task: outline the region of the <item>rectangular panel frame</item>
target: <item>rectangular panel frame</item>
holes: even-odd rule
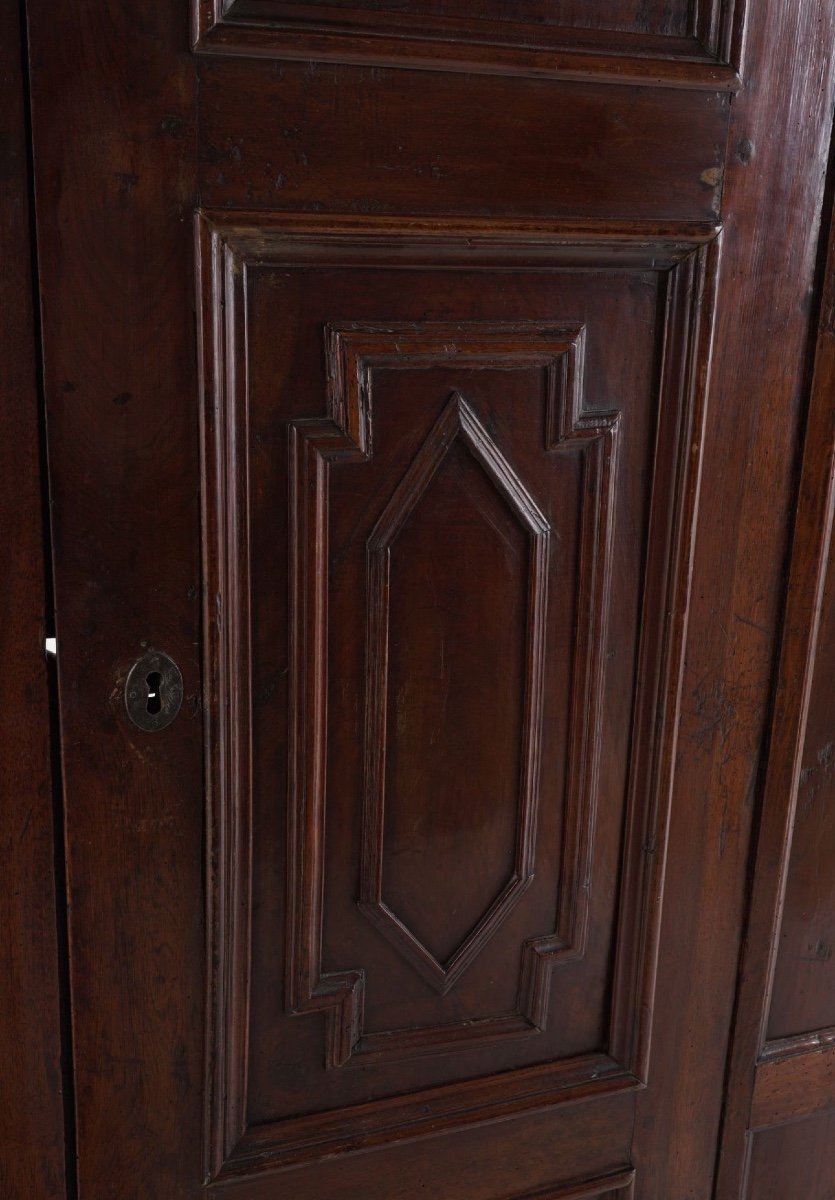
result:
[[[645,1085],[648,1065],[667,826],[677,729],[711,347],[713,303],[720,245],[719,226],[700,224],[515,223],[324,217],[202,212],[196,220],[203,434],[206,725],[210,822],[208,858],[208,962],[213,964],[207,1000],[206,1168],[209,1179],[230,1179],[336,1152],[464,1125]],[[249,626],[246,449],[247,406],[246,277],[249,263],[324,261],[345,264],[389,262],[476,268],[517,263],[528,269],[627,267],[663,272],[666,302],[660,375],[659,419],[650,510],[636,700],[629,773],[626,832],[609,1053],[577,1057],[353,1107],[248,1128],[246,1116],[249,991],[251,849],[249,695]]]
[[[400,12],[376,14],[315,6],[292,0],[192,0],[193,48],[202,53],[294,59],[320,59],[357,64],[400,65],[420,68],[573,79],[606,79],[610,81],[734,91],[740,87],[744,26],[744,0],[696,0],[688,6],[688,33],[684,37],[596,30],[507,21],[472,21],[454,17],[422,17]]]

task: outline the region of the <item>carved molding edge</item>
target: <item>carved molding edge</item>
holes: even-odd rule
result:
[[[539,1189],[534,1192],[510,1198],[510,1200],[585,1200],[592,1197],[617,1197],[617,1200],[633,1200],[636,1171],[630,1166],[623,1169]]]
[[[427,69],[555,78],[732,91],[739,90],[744,28],[744,0],[699,0],[691,5],[687,33],[682,37],[524,23],[516,21],[478,21],[478,31],[462,18],[421,16],[400,11],[371,15],[342,8],[323,13],[320,7],[293,0],[192,0],[192,40],[195,51],[202,54],[333,61],[350,64],[401,65]]]
[[[612,503],[619,414],[582,411],[584,329],[580,326],[544,328],[536,323],[478,323],[348,328],[327,330],[330,423],[324,435],[318,422],[294,424],[293,445],[316,446],[313,460],[294,449],[292,527],[294,552],[292,629],[303,630],[304,650],[294,641],[292,681],[294,724],[291,792],[307,798],[296,807],[307,814],[303,828],[291,828],[291,896],[297,900],[288,917],[289,972],[288,1005],[294,1012],[328,1011],[327,1064],[341,1066],[353,1055],[399,1056],[538,1031],[546,1026],[551,966],[582,956],[586,934],[592,826],[596,805],[598,746],[595,733],[601,704],[602,666],[613,520]],[[324,712],[326,646],[309,640],[324,633],[327,592],[326,550],[298,522],[319,530],[328,528],[325,456],[334,460],[353,446],[360,459],[370,452],[372,379],[375,366],[441,363],[452,358],[458,362],[542,367],[547,381],[546,450],[584,452],[588,457],[583,509],[578,633],[573,677],[564,864],[561,869],[558,928],[551,934],[530,940],[523,949],[516,1013],[454,1026],[362,1035],[363,971],[322,974],[320,960],[323,866],[321,832],[324,822],[324,727],[307,742],[313,714]],[[487,941],[532,879],[543,681],[540,674],[545,636],[548,525],[465,401],[455,396],[403,481],[369,541],[369,663],[372,668],[366,731],[367,786],[360,905],[379,930],[399,947],[429,982],[445,993]],[[502,491],[526,517],[532,542],[526,718],[526,757],[519,811],[515,873],[500,897],[448,964],[438,964],[389,910],[382,900],[382,760],[384,753],[385,656],[379,645],[385,637],[385,549],[398,513],[417,500],[443,449],[460,430]],[[302,515],[302,497],[315,495],[316,510]],[[315,678],[305,667],[312,662],[319,664]],[[308,746],[307,768],[301,764]]]
[[[444,230],[434,222],[201,213],[197,219],[204,484],[205,682],[210,814],[208,913],[210,970],[207,1037],[206,1171],[209,1178],[233,1178],[317,1157],[345,1146],[358,1147],[420,1134],[428,1123],[435,1132],[580,1098],[613,1094],[645,1082],[649,1052],[669,802],[677,729],[710,356],[713,301],[719,252],[719,229],[690,225],[636,226],[550,225],[493,227],[487,222]],[[423,1091],[414,1097],[386,1099],[348,1109],[246,1128],[250,858],[248,596],[240,581],[247,579],[246,361],[243,337],[247,263],[288,259],[350,261],[384,255],[399,227],[398,254],[433,262],[466,261],[470,267],[518,260],[520,266],[633,264],[663,272],[666,303],[660,373],[660,416],[651,504],[636,697],[609,1051]],[[317,444],[323,435],[335,455],[362,456],[368,444],[361,422],[346,433],[328,420],[296,440],[298,452],[314,472],[324,469]],[[346,1013],[358,982],[351,972],[332,983],[344,991]],[[577,410],[568,425],[550,426],[561,437],[576,435]],[[348,1043],[356,1031],[343,1023],[340,1035]]]

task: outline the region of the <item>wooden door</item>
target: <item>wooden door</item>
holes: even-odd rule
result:
[[[28,0],[38,242],[54,537],[79,1197],[176,1197],[499,1200],[707,1196],[712,1186],[743,912],[749,837],[781,596],[833,92],[833,13],[811,1],[592,4],[584,0],[338,2],[134,0]],[[170,654],[185,680],[182,709],[166,729],[141,731],[125,711],[126,675],[147,652]]]
[[[833,669],[835,665],[835,556],[831,537],[835,507],[835,228],[830,217],[815,352],[772,725],[763,792],[763,808],[756,852],[751,908],[743,954],[716,1199],[768,1200],[773,1195],[821,1200],[831,1195],[835,1169],[835,1016],[832,955],[835,890],[831,867],[833,847]]]

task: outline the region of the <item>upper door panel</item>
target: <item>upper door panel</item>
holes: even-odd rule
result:
[[[737,86],[743,13],[741,0],[624,0],[605,5],[582,0],[525,0],[524,4],[493,0],[477,5],[468,0],[368,0],[364,3],[268,0],[199,0],[195,14],[196,46],[225,53],[252,53],[291,58],[321,57],[350,62],[398,62],[411,65],[529,74],[610,75],[615,78],[732,89]]]

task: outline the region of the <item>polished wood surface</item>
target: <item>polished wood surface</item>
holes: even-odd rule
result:
[[[783,1160],[814,1162],[829,1135],[830,1119],[803,1120],[835,1108],[835,1020],[830,963],[833,894],[829,852],[832,846],[833,794],[831,786],[832,675],[835,658],[832,603],[835,566],[832,537],[835,500],[835,228],[828,212],[820,242],[824,251],[810,393],[770,741],[763,791],[763,810],[756,851],[751,908],[745,943],[718,1180],[717,1200],[745,1194],[756,1200],[770,1196],[769,1173],[787,1173]],[[799,1173],[790,1194],[823,1200],[831,1191],[831,1162],[824,1158],[806,1179]]]
[[[761,763],[768,736],[802,433],[820,401],[808,369],[817,316],[818,232],[835,94],[835,15],[813,2],[614,4],[601,9],[572,0],[467,6],[448,0],[319,4],[253,0],[108,4],[28,0],[45,386],[54,529],[80,1197],[411,1200],[430,1194],[450,1200],[659,1200],[712,1194],[733,1019],[754,1003],[736,990]],[[757,1054],[736,1028],[724,1147],[794,1094],[788,1049],[753,1078]],[[127,721],[125,674],[148,646],[170,653],[183,671],[187,701],[169,729],[144,735]],[[797,1003],[789,972],[773,1014],[775,1039],[798,1032],[824,991]],[[804,921],[803,862],[786,906],[786,955]],[[757,1143],[756,1178],[790,1137]],[[807,520],[808,560],[824,554],[814,518]],[[825,989],[828,957],[806,977]],[[822,840],[811,824],[796,852]]]
[[[549,1091],[563,1099],[618,1091],[646,1078],[657,872],[644,847],[662,842],[666,811],[658,796],[657,760],[669,756],[680,630],[694,494],[692,444],[703,419],[704,392],[688,373],[708,342],[715,240],[632,247],[633,270],[622,271],[622,248],[597,233],[563,259],[559,228],[496,243],[493,229],[475,226],[456,235],[399,223],[269,220],[235,227],[213,214],[200,230],[201,288],[205,295],[204,377],[215,393],[206,445],[209,546],[211,613],[219,643],[208,664],[217,858],[215,925],[213,1154],[222,1177],[338,1148],[525,1110]],[[276,733],[289,717],[286,782],[275,773]],[[429,1113],[421,1090],[411,1104],[395,1096],[444,1084]],[[286,959],[258,953],[283,927]],[[257,1057],[240,1057],[240,1029],[246,1022]],[[322,1112],[298,1117],[300,1092]],[[624,527],[646,548],[644,560],[630,551]],[[287,826],[287,868],[275,869]],[[328,1023],[300,1022],[299,1015],[319,1011]],[[359,318],[332,326],[333,311]]]
[[[202,1077],[203,941],[202,899],[203,799],[199,658],[199,456],[191,246],[195,88],[182,4],[114,6],[75,0],[67,5],[29,4],[31,88],[53,527],[71,950],[70,977],[76,1075],[79,1196],[180,1197],[199,1187]],[[149,642],[173,655],[183,673],[187,696],[178,719],[161,737],[141,733],[126,720],[123,681]]]
[[[583,79],[600,78],[638,81],[645,85],[679,86],[734,91],[741,87],[738,72],[743,29],[743,3],[729,0],[722,4],[625,0],[621,3],[594,7],[580,0],[565,0],[509,5],[498,2],[480,5],[477,21],[462,3],[331,5],[263,0],[199,0],[194,9],[194,43],[199,50],[228,55],[255,55],[283,59],[318,59],[384,65],[403,65],[459,71],[474,69],[487,73]]]
[[[32,283],[30,188],[25,115],[24,36],[18,5],[0,7],[0,360],[0,528],[4,559],[3,583],[0,592],[0,658],[3,664],[3,694],[0,710],[0,1064],[0,1195],[64,1200],[64,1143],[52,775],[49,703],[44,639],[46,631],[45,544],[42,508],[37,371],[38,351]]]

